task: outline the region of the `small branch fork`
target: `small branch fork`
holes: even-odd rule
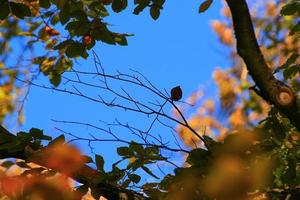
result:
[[[283,115],[287,117],[290,121],[297,129],[300,133],[300,105],[297,94],[286,84],[276,79],[271,70],[268,66],[263,56],[258,44],[254,31],[251,18],[249,11],[248,6],[245,0],[226,0],[232,14],[232,18],[237,42],[237,51],[244,61],[251,76],[255,83],[257,87],[256,92],[265,100],[276,107]]]

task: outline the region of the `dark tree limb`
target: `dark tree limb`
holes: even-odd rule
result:
[[[256,84],[259,90],[259,95],[265,100],[276,107],[284,116],[288,118],[291,122],[297,129],[300,133],[300,104],[297,96],[293,90],[289,86],[282,82],[276,79],[271,70],[266,63],[258,44],[255,34],[248,6],[245,0],[226,0],[232,14],[232,18],[237,42],[237,51],[244,61],[250,74],[252,78]]]
[[[95,189],[104,197],[109,200],[124,200],[122,199],[131,200],[146,200],[150,199],[143,195],[136,192],[112,185],[108,183],[95,183],[94,178],[104,176],[101,172],[94,169],[86,165],[84,165],[72,174],[69,175],[72,179],[89,187]],[[14,151],[10,151],[6,149],[0,149],[0,159],[13,158],[20,159],[37,164],[43,167],[55,170],[55,171],[63,173],[58,169],[54,169],[46,162],[47,158],[47,153],[43,150],[48,147],[37,148],[34,144],[30,145],[29,145],[20,150]],[[0,124],[0,146],[11,143],[18,138],[15,135],[11,133]],[[25,149],[29,149],[34,153],[29,156]]]

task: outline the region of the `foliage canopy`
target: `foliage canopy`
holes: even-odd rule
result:
[[[300,90],[299,77],[300,67],[299,63],[300,7],[299,1],[268,1],[254,6],[251,18],[246,0],[226,0],[223,10],[224,21],[212,21],[211,25],[222,43],[231,51],[232,67],[228,70],[216,69],[213,76],[218,88],[221,107],[226,113],[227,119],[221,123],[216,114],[216,106],[214,101],[208,98],[203,101],[201,91],[197,91],[187,99],[188,104],[199,104],[197,112],[193,112],[181,101],[182,93],[180,86],[175,87],[169,92],[160,91],[144,76],[138,73],[133,75],[120,73],[115,75],[106,74],[93,49],[99,41],[111,45],[128,45],[127,39],[131,34],[110,31],[110,24],[105,19],[113,12],[118,13],[130,7],[127,0],[0,0],[0,84],[0,119],[2,123],[9,114],[18,111],[15,106],[24,86],[30,85],[72,94],[109,106],[121,108],[140,113],[156,116],[148,130],[143,131],[122,123],[113,124],[127,129],[138,136],[140,140],[132,141],[123,140],[109,129],[103,129],[93,125],[80,122],[75,123],[98,129],[112,137],[109,141],[123,143],[117,150],[120,160],[112,165],[111,171],[104,171],[105,159],[96,153],[93,157],[83,155],[74,147],[67,142],[64,135],[55,138],[45,135],[41,129],[33,128],[28,132],[11,133],[0,125],[0,156],[3,169],[0,176],[1,197],[11,199],[79,199],[83,198],[130,199],[300,199],[300,104],[298,96]],[[125,91],[116,91],[107,84],[107,79],[120,81],[124,84],[131,84],[151,93],[165,103],[152,105],[138,101]],[[62,78],[74,84],[103,89],[128,102],[133,106],[93,97],[79,90],[60,89]],[[151,128],[156,121],[172,130],[181,138],[187,148],[169,146],[151,133]],[[134,0],[133,14],[137,15],[147,11],[154,20],[158,20],[166,0]],[[11,42],[21,37],[27,44],[22,51],[21,58],[36,47],[45,48],[41,55],[28,54],[31,59],[22,59],[13,64],[11,60]],[[81,58],[85,59],[92,55],[95,59],[96,72],[78,71],[74,69],[76,59]],[[162,179],[152,172],[149,166],[158,162],[162,162],[174,165],[174,173],[168,174]],[[176,166],[164,152],[179,152],[185,155],[186,161],[184,166]],[[52,85],[46,86],[36,84],[33,79],[41,73],[48,77]],[[96,85],[79,78],[86,75],[102,78],[102,85]],[[158,181],[149,183],[142,181],[139,171],[143,171]],[[205,12],[212,4],[213,0],[204,0],[199,7],[199,13]],[[85,138],[72,135],[77,140],[92,142],[107,140],[102,138]],[[178,124],[175,128],[163,123],[162,117]],[[173,114],[164,113],[165,105],[172,106]],[[22,123],[22,108],[19,112],[20,123]],[[75,183],[73,188],[68,179],[72,178]],[[19,171],[8,174],[17,166]],[[69,73],[74,75],[78,78],[64,76]]]

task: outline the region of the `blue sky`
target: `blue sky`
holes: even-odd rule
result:
[[[95,50],[99,56],[104,67],[107,71],[114,73],[116,69],[125,72],[130,72],[129,69],[134,69],[142,73],[158,87],[169,91],[172,87],[180,85],[186,97],[198,88],[199,85],[205,85],[207,93],[212,96],[216,95],[211,76],[213,69],[218,66],[226,66],[228,63],[226,52],[218,41],[216,36],[212,31],[209,25],[210,20],[219,19],[220,15],[221,1],[214,1],[210,9],[206,12],[202,14],[198,14],[198,7],[202,1],[186,1],[182,4],[177,1],[167,1],[160,17],[156,22],[150,18],[148,10],[138,16],[131,14],[132,9],[128,9],[120,14],[114,14],[107,19],[112,25],[112,30],[135,34],[128,39],[129,45],[125,47],[115,46],[111,46],[100,43],[96,46]],[[152,122],[147,117],[132,113],[122,111],[117,109],[113,109],[84,100],[80,98],[48,90],[32,87],[29,94],[25,109],[25,122],[21,129],[27,130],[32,127],[36,127],[44,130],[46,134],[53,135],[58,135],[61,133],[53,127],[58,127],[83,136],[89,133],[95,133],[95,130],[86,129],[86,127],[81,127],[55,123],[50,119],[78,121],[99,124],[99,120],[110,122],[117,118],[124,122],[128,121],[137,127],[146,125]],[[96,152],[101,154],[109,161],[115,161],[116,145],[109,143],[96,144]],[[87,60],[79,60],[76,68],[84,70],[93,66],[92,57]],[[89,150],[86,144],[81,143],[79,147],[88,154]],[[48,83],[47,79],[41,76],[38,81],[44,83]],[[141,92],[132,91],[138,95],[145,95]],[[160,130],[159,125],[156,130]]]

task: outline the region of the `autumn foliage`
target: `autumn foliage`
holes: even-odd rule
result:
[[[263,200],[300,199],[300,145],[299,128],[289,116],[298,116],[300,110],[295,110],[295,115],[288,115],[265,95],[255,80],[237,48],[237,29],[233,24],[231,11],[226,3],[236,2],[247,5],[245,0],[226,0],[221,11],[223,19],[210,21],[211,27],[222,45],[226,48],[231,62],[230,66],[216,67],[211,77],[218,91],[217,98],[210,97],[202,86],[183,100],[184,92],[179,85],[167,91],[160,91],[143,74],[133,75],[119,73],[115,75],[107,75],[93,48],[99,42],[111,45],[127,46],[127,39],[131,34],[110,31],[110,24],[105,21],[111,12],[118,13],[129,7],[127,0],[69,1],[36,0],[24,1],[14,1],[2,0],[0,4],[0,124],[7,122],[12,115],[18,115],[18,123],[22,125],[24,104],[30,88],[34,86],[44,89],[57,91],[81,97],[111,107],[115,107],[149,116],[155,116],[147,131],[117,121],[112,124],[107,123],[105,128],[82,122],[64,122],[62,123],[81,125],[102,131],[112,138],[84,137],[61,131],[79,141],[84,141],[90,144],[94,142],[117,142],[121,145],[116,148],[119,160],[111,165],[108,171],[104,166],[106,161],[101,155],[85,156],[74,146],[68,143],[63,135],[53,139],[34,127],[27,132],[11,133],[1,125],[0,130],[0,155],[1,159],[0,182],[0,197],[4,199],[65,199],[69,200],[90,199],[146,199],[169,200],[196,199],[247,200]],[[298,105],[298,96],[300,89],[299,40],[300,26],[298,20],[300,13],[300,5],[298,1],[249,1],[252,22],[263,58],[259,59],[265,63],[279,85],[275,85],[275,90],[286,84],[279,95],[273,94],[288,108],[290,101]],[[142,103],[121,87],[121,93],[109,87],[107,79],[119,81],[123,84],[131,84],[155,95],[165,103]],[[165,4],[165,0],[140,0],[134,2],[133,13],[137,15],[143,12],[148,11],[153,20],[158,20]],[[110,101],[105,101],[101,96],[94,98],[76,88],[75,84],[105,90],[117,96]],[[76,58],[87,58],[93,54],[96,72],[75,71]],[[158,135],[151,134],[155,123],[168,128],[173,134],[175,147],[166,142]],[[21,51],[19,60],[12,59],[11,40],[21,37],[27,45]],[[137,140],[126,140],[119,137],[111,128],[116,126],[128,130]],[[171,172],[159,177],[150,168],[154,166],[159,169],[161,163],[171,166]],[[204,0],[197,11],[204,13],[215,3],[210,0]],[[50,82],[50,86],[35,84],[34,79],[39,76],[45,76]],[[98,78],[103,85],[99,86],[81,79],[81,76]],[[170,157],[173,153],[183,159],[182,166],[176,165]],[[74,90],[61,89],[63,79],[72,84]],[[32,53],[35,46],[41,46],[44,51],[39,57]],[[132,106],[116,103],[118,98],[128,101]],[[150,182],[143,179],[144,174],[151,178]],[[171,120],[171,126],[161,118]],[[70,78],[67,73],[74,75],[75,79]],[[23,59],[28,53],[29,59]]]

